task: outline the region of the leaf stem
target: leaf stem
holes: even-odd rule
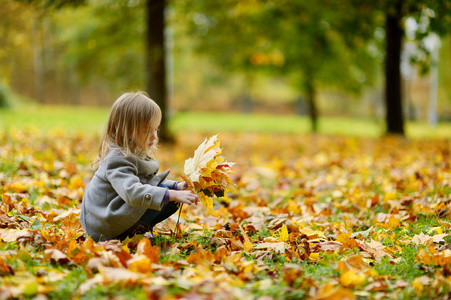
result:
[[[179,222],[181,214],[182,209],[183,207],[183,203],[182,203],[179,209],[178,220],[177,218],[176,229],[175,227],[176,231],[176,236],[175,234],[176,238],[179,232]]]

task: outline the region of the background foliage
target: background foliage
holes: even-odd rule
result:
[[[218,4],[200,0],[180,1],[168,1],[166,39],[171,110],[227,110],[308,113],[308,99],[315,97],[321,114],[355,115],[380,118],[383,114],[382,95],[383,82],[381,77],[384,37],[383,13],[387,10],[381,1],[374,1],[361,5],[348,1],[325,1],[311,6],[307,2],[275,1],[222,1]],[[41,1],[33,1],[31,5],[23,1],[2,0],[1,38],[0,71],[3,84],[20,94],[48,103],[71,104],[108,105],[124,90],[143,89],[146,76],[144,65],[144,1],[124,1],[92,0],[71,5]],[[428,101],[428,79],[414,75],[405,85],[406,114],[412,118],[426,120]],[[449,19],[446,1],[436,1],[430,4],[442,7],[438,15],[424,10],[411,16],[419,23],[416,38],[422,39],[431,29],[445,33]],[[449,114],[449,88],[446,83],[449,41],[445,38],[440,49],[439,80],[439,111],[442,119],[447,119]],[[416,58],[427,61],[427,56],[418,54]]]

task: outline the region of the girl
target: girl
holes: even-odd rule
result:
[[[161,110],[156,103],[141,92],[135,93],[126,93],[119,97],[112,106],[101,142],[97,159],[93,163],[99,167],[85,190],[81,208],[80,221],[87,234],[97,241],[116,238],[122,240],[137,234],[143,234],[150,231],[151,236],[153,226],[167,218],[178,210],[180,203],[197,204],[199,200],[198,196],[191,191],[187,190],[188,186],[185,182],[178,182],[166,179],[169,170],[158,174],[159,164],[154,158],[158,142],[157,131],[161,121]]]

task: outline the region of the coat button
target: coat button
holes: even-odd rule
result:
[[[150,194],[145,194],[145,198],[146,200],[150,200],[151,197]]]

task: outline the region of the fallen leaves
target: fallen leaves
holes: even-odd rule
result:
[[[190,178],[193,188],[214,191],[228,190],[228,197],[205,203],[209,210],[202,206],[185,208],[180,220],[181,236],[171,236],[176,222],[172,219],[157,225],[155,231],[159,234],[154,246],[148,238],[140,236],[122,242],[115,240],[97,243],[86,236],[78,220],[83,188],[93,174],[89,166],[95,154],[97,139],[83,136],[70,137],[60,133],[50,136],[13,131],[7,136],[0,132],[1,170],[0,175],[0,298],[57,297],[63,293],[67,298],[85,297],[98,298],[97,290],[112,298],[119,291],[142,293],[140,297],[155,299],[255,299],[291,299],[424,298],[445,298],[450,287],[451,246],[449,238],[451,223],[448,212],[451,208],[451,169],[447,161],[451,143],[445,141],[409,141],[393,138],[374,140],[339,137],[278,135],[222,134],[227,154],[237,162],[232,173],[219,166],[224,163],[217,139],[205,140],[185,169],[192,170],[184,175],[180,169],[185,159],[204,137],[194,134],[179,136],[176,146],[163,146],[157,157],[163,168],[171,167],[171,179],[181,175]],[[71,291],[64,291],[64,285],[71,285]]]

